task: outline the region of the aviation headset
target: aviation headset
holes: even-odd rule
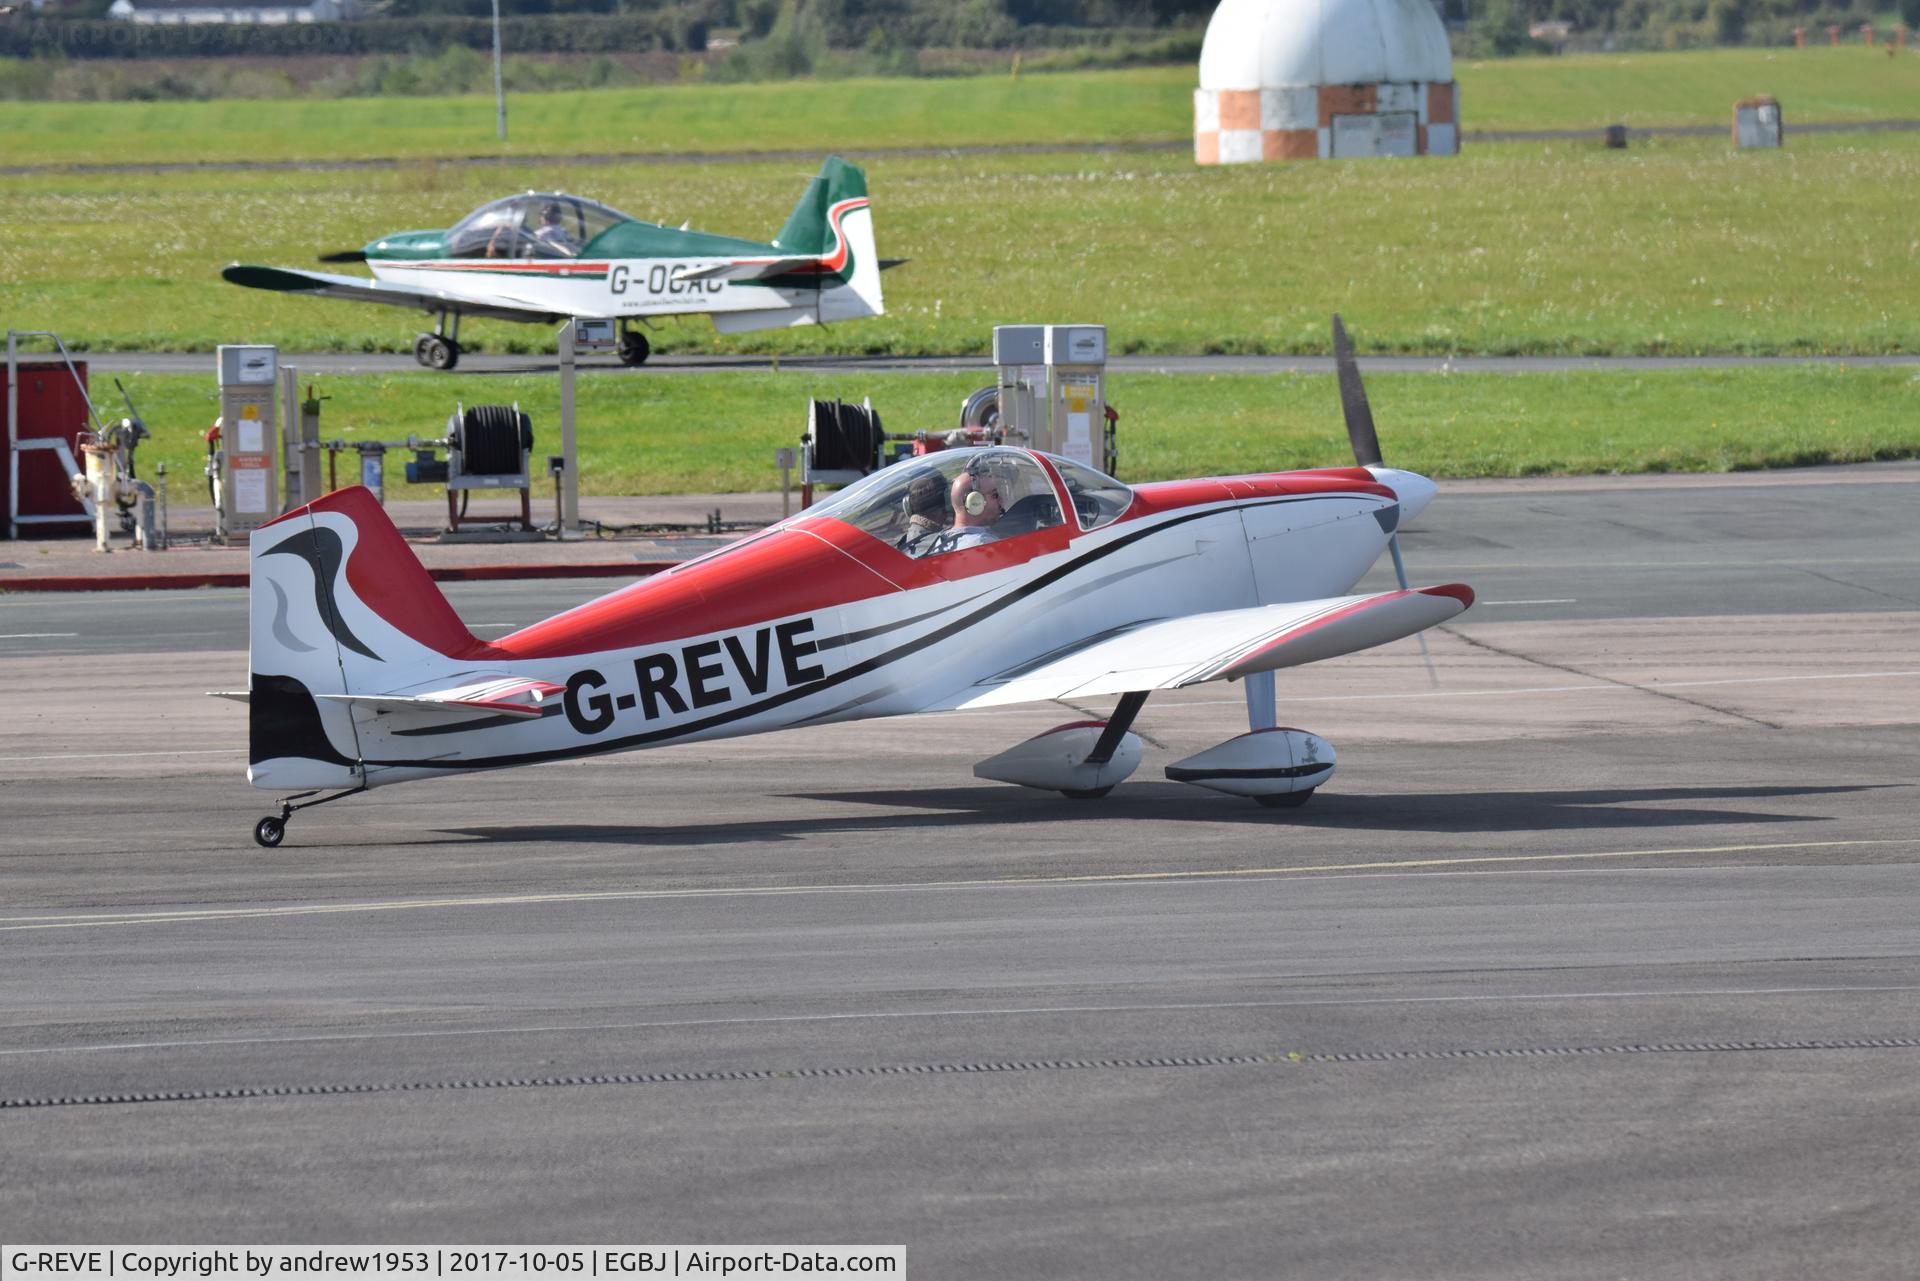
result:
[[[910,517],[920,511],[942,506],[942,500],[946,487],[944,480],[937,472],[929,470],[917,475],[910,481],[906,492],[900,501],[900,510],[903,515]]]
[[[964,474],[974,479],[975,486],[965,497],[962,504],[969,515],[977,516],[983,513],[987,500],[977,487],[981,477],[992,477],[995,481],[997,491],[1000,495],[1003,509],[1005,505],[1004,490],[1005,478],[1001,473],[1003,468],[984,456],[977,456],[968,462]]]

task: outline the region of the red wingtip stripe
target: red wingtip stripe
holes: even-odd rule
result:
[[[1476,599],[1474,589],[1464,584],[1455,583],[1415,589],[1423,594],[1449,597],[1460,601],[1463,609],[1471,606]]]

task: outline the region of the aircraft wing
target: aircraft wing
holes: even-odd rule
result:
[[[541,305],[516,299],[509,295],[496,295],[492,300],[483,302],[445,292],[407,287],[363,277],[236,263],[223,268],[222,277],[237,285],[274,291],[401,306],[429,312],[447,311],[467,315],[521,322],[556,323],[566,317]]]
[[[1380,645],[1412,634],[1457,615],[1473,601],[1472,589],[1458,583],[1447,585],[1199,614],[1146,622],[1040,658],[983,680],[925,710],[961,709],[1181,687],[1303,664]]]
[[[536,719],[560,705],[549,701],[565,693],[564,687],[543,681],[489,674],[450,688],[377,694],[320,694],[318,698],[356,705],[382,712],[423,713],[439,717],[463,718],[478,715]]]

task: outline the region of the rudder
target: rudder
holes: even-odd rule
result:
[[[368,489],[356,486],[327,495],[256,530],[251,537],[249,608],[249,780],[259,787],[276,788],[354,786],[364,781],[356,724],[350,707],[317,696],[382,691],[453,670],[484,656],[489,648],[472,636]]]

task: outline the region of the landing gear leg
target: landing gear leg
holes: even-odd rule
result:
[[[436,332],[418,334],[414,347],[415,360],[426,368],[443,371],[453,369],[457,364],[462,350],[457,340],[460,316],[457,312],[452,315],[451,333],[448,326],[449,314],[443,310],[440,314]]]
[[[1276,728],[1277,724],[1276,693],[1276,680],[1273,671],[1264,671],[1251,674],[1244,678],[1243,683],[1250,731]]]
[[[623,364],[636,367],[645,363],[651,353],[651,344],[644,334],[637,331],[628,331],[625,320],[618,322],[619,329],[618,348],[619,357]]]
[[[303,800],[318,795],[318,790],[299,793],[280,799],[280,814],[262,817],[255,825],[253,835],[257,845],[268,848],[278,847],[284,838],[286,823],[294,812],[361,793],[367,790],[367,784],[363,782],[359,786],[314,800]]]
[[[1123,694],[1094,748],[1085,759],[1084,764],[1103,765],[1110,761],[1147,699],[1147,690]],[[1091,789],[1063,789],[1062,794],[1070,799],[1083,800],[1100,799],[1112,791],[1112,785]]]

